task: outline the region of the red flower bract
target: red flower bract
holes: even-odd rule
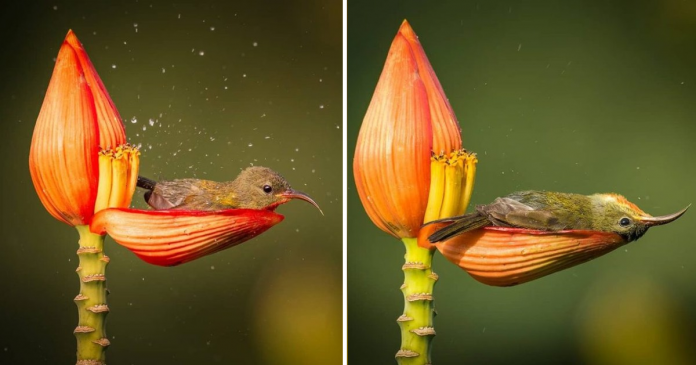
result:
[[[231,247],[255,237],[283,220],[283,216],[269,210],[234,209],[211,211],[163,210],[155,211],[119,209],[105,209],[96,214],[90,226],[92,232],[100,234],[108,233],[115,241],[124,246],[148,263],[161,266],[175,266]]]

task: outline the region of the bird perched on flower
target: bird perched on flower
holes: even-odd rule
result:
[[[446,240],[463,233],[490,226],[522,228],[544,231],[580,230],[605,232],[619,234],[627,243],[636,240],[645,234],[650,227],[672,222],[685,213],[688,207],[671,215],[652,217],[622,196],[617,194],[600,194],[586,195],[540,191],[521,191],[495,200],[490,204],[476,206],[476,212],[459,216],[431,222],[452,222],[451,224],[436,231],[427,238],[432,243]]]
[[[144,196],[146,202],[153,208],[159,210],[171,209],[208,211],[226,209],[262,209],[273,210],[279,205],[287,202],[292,199],[300,199],[308,202],[321,211],[318,205],[308,195],[292,189],[286,179],[276,172],[268,168],[255,166],[244,169],[234,181],[220,182],[190,178],[156,182],[143,177],[138,177],[137,186],[148,190]]]

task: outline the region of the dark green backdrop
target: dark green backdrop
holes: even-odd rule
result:
[[[52,72],[53,61],[66,33],[71,27],[83,43],[125,121],[129,142],[142,145],[141,173],[152,178],[194,177],[228,181],[249,164],[268,166],[282,173],[295,188],[311,195],[325,211],[325,217],[308,204],[294,201],[277,209],[287,219],[251,242],[179,267],[164,268],[147,265],[108,238],[105,251],[112,259],[107,271],[110,309],[107,330],[112,345],[107,354],[109,364],[219,364],[339,363],[341,358],[342,228],[342,71],[341,4],[305,1],[267,2],[204,1],[171,3],[158,1],[94,2],[44,1],[3,4],[0,16],[2,35],[0,102],[2,237],[0,244],[0,362],[4,364],[74,364],[76,311],[73,299],[77,292],[77,231],[51,218],[38,200],[28,173],[28,154],[34,123]],[[144,207],[138,191],[137,207]]]
[[[359,127],[377,82],[391,42],[403,18],[409,20],[424,47],[461,124],[464,147],[478,153],[480,162],[472,204],[488,203],[498,196],[522,189],[542,189],[580,193],[619,192],[651,214],[668,214],[696,201],[694,158],[696,147],[696,4],[686,0],[660,1],[461,1],[439,2],[407,1],[351,1],[348,5],[348,148],[349,170]],[[681,364],[696,363],[696,282],[696,210],[671,225],[652,229],[644,238],[596,260],[519,287],[495,288],[480,284],[437,254],[433,269],[441,276],[434,293],[436,310],[433,364]],[[403,252],[401,243],[378,230],[364,213],[349,173],[348,198],[348,339],[351,364],[391,364],[399,345],[399,331],[395,321],[404,306],[401,292]]]

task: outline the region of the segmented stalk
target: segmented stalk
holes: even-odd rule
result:
[[[396,355],[397,362],[402,365],[421,365],[430,364],[431,348],[430,344],[435,334],[433,323],[434,312],[433,305],[433,287],[439,276],[432,271],[431,267],[434,250],[426,249],[418,247],[417,238],[403,238],[406,250],[405,263],[402,268],[404,275],[404,282],[401,287],[404,297],[404,313],[396,320],[401,329],[401,346]]]
[[[103,254],[103,248],[104,236],[91,233],[88,226],[76,226],[80,236],[78,253],[79,265],[76,271],[80,279],[80,292],[74,299],[78,309],[78,325],[74,331],[77,342],[77,365],[105,365],[105,350],[110,344],[105,331],[105,320],[109,310],[106,297],[107,296],[105,270],[109,260],[108,256]]]

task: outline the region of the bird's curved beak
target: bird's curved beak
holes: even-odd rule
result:
[[[311,204],[317,208],[323,216],[323,212],[316,202],[310,197],[306,194],[302,192],[291,189],[289,189],[284,192],[277,195],[278,196],[284,198],[288,200],[293,199],[298,199],[303,200]]]
[[[663,216],[653,217],[641,217],[640,220],[642,223],[648,226],[654,226],[666,224],[671,222],[677,219],[683,215],[687,211],[691,204],[680,211],[673,214]]]

